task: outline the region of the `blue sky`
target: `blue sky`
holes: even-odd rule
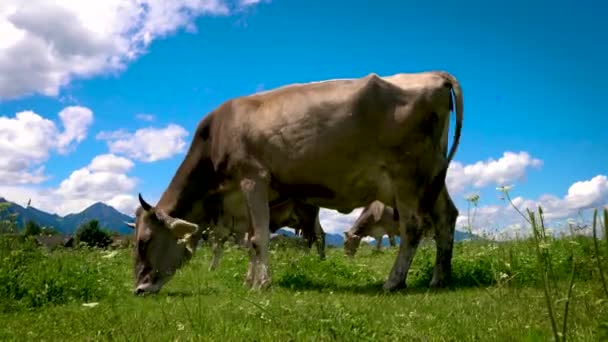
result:
[[[97,200],[107,202],[128,213],[136,203],[137,191],[153,202],[157,200],[183,158],[198,120],[227,99],[296,82],[364,76],[372,72],[382,75],[440,69],[449,71],[459,79],[464,90],[465,118],[460,147],[447,184],[462,213],[466,216],[466,194],[480,193],[479,226],[495,221],[502,227],[520,222],[498,197],[497,185],[514,184],[512,195],[522,207],[543,204],[555,220],[573,217],[577,210],[608,205],[608,153],[602,153],[608,146],[606,105],[608,46],[608,25],[603,18],[608,6],[596,1],[509,2],[439,1],[430,3],[353,1],[265,1],[261,2],[177,1],[172,6],[149,0],[147,15],[128,17],[138,10],[131,1],[111,0],[106,7],[93,9],[82,5],[54,5],[41,1],[19,6],[11,0],[0,6],[0,74],[0,140],[0,168],[0,195],[21,203],[33,196],[33,206],[61,213],[78,211]],[[345,217],[325,211],[323,218],[330,231],[342,231],[358,212]],[[73,127],[65,131],[58,113],[70,106],[75,106],[65,120]],[[42,132],[43,140],[18,143],[32,132]],[[17,112],[32,111],[41,120],[16,118]],[[155,145],[164,142],[163,153],[151,153]],[[32,130],[33,125],[48,127],[47,119],[54,129]],[[46,25],[72,20],[79,25]],[[154,120],[137,119],[143,113]]]

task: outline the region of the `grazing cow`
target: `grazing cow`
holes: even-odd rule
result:
[[[444,189],[447,170],[458,146],[463,118],[463,99],[460,84],[450,73],[435,71],[381,77],[375,74],[360,78],[336,80],[292,85],[227,101],[207,115],[199,122],[187,154],[157,204],[153,207],[140,197],[141,206],[136,212],[135,293],[157,292],[192,255],[193,236],[203,227],[217,223],[222,210],[230,215],[246,212],[249,221],[250,257],[245,283],[255,289],[265,288],[272,282],[268,267],[268,247],[270,231],[270,206],[286,199],[348,213],[375,200],[390,204],[395,208],[394,217],[399,223],[400,242],[397,256],[384,287],[386,292],[405,285],[407,274],[427,221],[434,209],[437,198]],[[451,243],[443,243],[440,248],[431,285],[444,285],[450,278]],[[448,153],[449,116],[453,107],[452,92],[455,100],[456,122],[454,141]]]
[[[344,244],[345,254],[350,257],[354,257],[355,254],[363,237],[370,236],[376,240],[376,250],[381,250],[382,237],[386,234],[392,247],[396,246],[395,236],[399,236],[399,224],[394,218],[394,209],[379,201],[374,201],[364,208],[360,215],[353,224],[349,230],[344,232],[345,239]]]
[[[451,275],[451,262],[456,221],[458,216],[458,211],[447,191],[445,186],[441,191],[434,206],[429,214],[428,223],[435,229],[422,231],[424,235],[432,235],[436,244],[436,262],[433,279],[431,286],[445,285],[437,283],[443,280],[444,284],[447,279],[442,279],[442,274],[446,273]],[[350,257],[354,257],[362,237],[376,235],[377,242],[384,232],[389,233],[389,239],[398,233],[398,226],[392,219],[394,209],[378,201],[374,201],[367,207],[363,211],[350,230],[345,233],[345,243],[344,241],[345,254]]]
[[[320,260],[325,260],[325,234],[323,230],[318,216],[319,212],[319,208],[303,203],[297,203],[293,201],[283,201],[270,206],[270,231],[273,233],[279,229],[286,226],[291,227],[297,227],[306,242],[309,250],[315,242]],[[192,237],[192,248],[198,245],[198,240],[202,239],[210,242],[212,249],[213,255],[209,270],[215,270],[219,265],[220,260],[223,253],[223,247],[226,241],[232,236],[235,238],[235,242],[243,246],[247,246],[247,234],[249,226],[248,221],[247,212],[242,211],[239,213],[221,211],[221,214],[216,223],[205,230],[200,230],[199,234]],[[126,223],[130,228],[135,228],[135,223]]]

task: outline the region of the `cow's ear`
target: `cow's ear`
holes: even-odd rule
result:
[[[155,209],[155,215],[174,236],[179,239],[182,239],[188,235],[192,234],[198,230],[198,225],[181,219],[172,217],[167,214],[162,210]]]
[[[169,229],[174,235],[180,239],[184,238],[187,235],[191,235],[198,230],[198,225],[181,219],[174,219],[169,225]]]
[[[136,227],[136,224],[131,222],[128,222],[124,221],[125,224],[129,227],[133,229],[137,228]]]

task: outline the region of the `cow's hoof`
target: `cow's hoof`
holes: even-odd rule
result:
[[[268,289],[271,283],[271,279],[267,272],[266,273],[264,272],[257,277],[254,282],[253,288],[257,290],[263,290]]]
[[[433,278],[430,283],[429,286],[431,288],[435,289],[444,288],[448,287],[449,283],[445,278]]]
[[[243,286],[251,288],[254,284],[254,280],[253,277],[247,276],[243,282]]]
[[[395,281],[395,280],[388,279],[383,286],[383,289],[386,293],[398,290],[407,288],[407,286],[405,280],[400,280]]]
[[[261,281],[254,285],[253,289],[259,291],[267,290],[270,287],[271,283],[270,279],[266,279],[268,280]]]

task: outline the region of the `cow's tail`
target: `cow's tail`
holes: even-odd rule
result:
[[[454,76],[449,73],[442,71],[437,71],[438,74],[446,80],[451,88],[454,95],[455,100],[456,124],[453,143],[448,154],[447,161],[448,167],[454,156],[459,144],[461,134],[463,119],[463,112],[464,108],[463,101],[463,94],[462,89],[458,80]],[[453,110],[452,105],[450,106],[450,110]],[[454,102],[450,101],[450,104]]]
[[[432,180],[429,187],[426,192],[421,204],[427,210],[431,209],[440,193],[445,185],[445,181],[450,162],[452,161],[459,144],[461,134],[463,119],[463,110],[464,110],[462,89],[458,80],[452,74],[442,71],[437,71],[435,72],[446,80],[453,93],[455,100],[455,108],[453,108],[453,102],[450,95],[450,110],[456,109],[456,124],[454,136],[454,140],[448,154],[446,161],[441,170]]]

